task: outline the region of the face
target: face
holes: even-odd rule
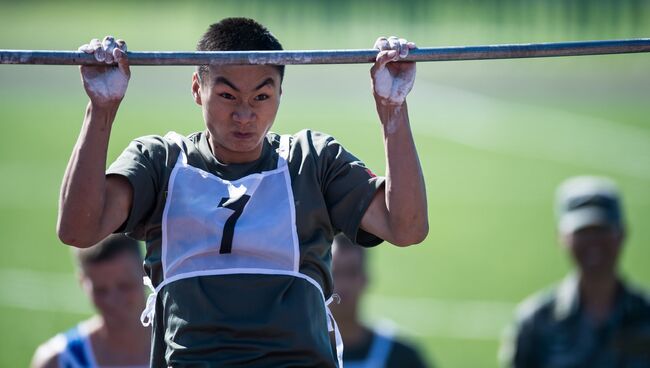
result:
[[[193,75],[192,89],[195,102],[201,106],[204,118],[209,134],[210,145],[216,158],[223,163],[242,163],[254,161],[260,156],[266,134],[274,122],[279,107],[281,92],[280,72],[274,67],[266,65],[225,65],[221,66],[211,66],[209,72],[202,76],[197,73]]]
[[[612,275],[615,271],[618,258],[623,239],[623,233],[618,227],[608,226],[590,226],[563,236],[563,241],[572,255],[573,261],[583,274],[604,275]]]
[[[143,271],[139,260],[130,253],[122,253],[111,259],[94,264],[88,264],[83,267],[80,277],[83,288],[107,324],[131,324],[135,322],[139,323],[139,317],[145,305],[142,281]]]
[[[332,270],[334,284],[334,292],[340,296],[340,304],[332,303],[331,305],[333,312],[341,314],[355,314],[362,294],[367,284],[367,277],[364,269],[363,256],[360,251],[338,247],[333,247]]]

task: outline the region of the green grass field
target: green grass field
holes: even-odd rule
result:
[[[510,319],[515,304],[529,294],[560,279],[571,267],[555,238],[552,202],[554,187],[566,177],[579,174],[607,175],[617,180],[623,191],[630,231],[621,265],[624,276],[637,284],[650,289],[650,104],[650,54],[481,62],[431,63],[418,65],[418,77],[408,105],[426,179],[429,199],[430,235],[423,244],[405,250],[383,245],[371,251],[372,281],[365,307],[368,320],[390,319],[440,367],[495,367],[499,334]],[[92,313],[77,285],[68,249],[58,241],[55,232],[58,192],[61,178],[81,123],[86,99],[75,67],[3,65],[0,70],[0,235],[4,256],[0,258],[1,367],[26,367],[36,345]],[[395,6],[349,5],[341,15],[322,6],[285,1],[283,11],[271,11],[260,3],[210,5],[143,2],[136,6],[120,1],[110,7],[82,3],[0,5],[0,49],[72,49],[94,37],[110,33],[127,40],[131,50],[190,50],[208,23],[230,15],[253,16],[267,25],[283,42],[286,49],[366,48],[381,34],[400,34],[425,46],[650,36],[650,23],[631,27],[626,18],[617,26],[596,19],[580,30],[548,24],[558,9],[534,9],[539,15],[528,29],[521,18],[492,20],[478,9],[434,3],[414,20],[410,11],[397,12],[398,21],[388,21]],[[284,133],[310,128],[331,133],[379,174],[385,168],[381,136],[370,92],[368,65],[288,67],[282,106],[273,130]],[[192,67],[134,67],[130,87],[113,131],[109,157],[112,161],[132,138],[146,134],[163,134],[170,130],[186,133],[202,129],[202,117],[189,92]],[[623,6],[620,17],[634,17],[629,8]],[[644,14],[649,14],[648,2],[642,2]]]

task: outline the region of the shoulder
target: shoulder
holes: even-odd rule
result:
[[[647,291],[633,284],[626,282],[622,282],[625,295],[625,307],[628,313],[631,313],[637,315],[645,320],[650,321],[650,296]]]
[[[134,162],[138,162],[146,165],[147,162],[154,163],[158,161],[164,161],[167,156],[168,156],[170,148],[173,144],[170,140],[158,135],[149,135],[136,138],[132,140],[117,159],[117,164],[131,164]]]
[[[153,135],[142,137],[140,137],[151,141],[152,142],[159,142],[166,146],[182,146],[186,145],[191,146],[197,145],[202,139],[206,139],[205,132],[201,131],[192,133],[186,136],[176,132],[170,131],[163,136]]]
[[[344,167],[350,164],[362,166],[365,171],[365,165],[352,153],[347,150],[337,139],[330,135],[322,132],[304,129],[291,136],[291,147],[292,157],[299,155],[304,162],[306,157],[310,157],[323,168],[343,166]]]
[[[133,145],[145,148],[153,149],[167,147],[171,145],[172,141],[163,136],[157,135],[148,135],[144,136],[138,137],[131,141],[132,147]]]
[[[169,150],[178,150],[179,147],[186,150],[191,150],[197,145],[203,136],[203,132],[196,132],[186,136],[180,134],[175,132],[169,132],[163,136],[157,135],[148,135],[139,137],[132,140],[130,144],[130,148],[138,148],[140,151],[149,153],[152,155],[157,155],[168,154]]]
[[[650,306],[650,296],[649,291],[645,289],[634,283],[627,281],[620,281],[623,287],[627,296],[637,301],[641,305]]]
[[[342,157],[345,152],[335,138],[328,134],[308,129],[304,129],[294,134],[282,135],[271,132],[267,134],[267,140],[274,149],[279,148],[281,139],[284,135],[289,137],[289,162],[302,168],[306,164],[321,168],[326,168],[333,162]]]
[[[62,334],[58,334],[38,347],[32,359],[31,368],[57,368],[58,366],[59,357],[66,348],[67,342],[66,337]]]
[[[531,352],[531,347],[536,345],[537,338],[543,335],[547,327],[549,327],[554,319],[554,312],[556,308],[557,300],[558,284],[541,290],[529,296],[519,303],[515,309],[515,319],[502,331],[501,344],[498,353],[498,358],[502,366],[514,366],[516,361],[520,360],[524,356],[530,356]]]
[[[201,136],[200,132],[194,133],[188,136],[183,136],[173,132],[169,132],[165,136],[155,135],[148,135],[135,138],[129,144],[112,166],[119,168],[123,166],[130,167],[134,165],[155,168],[165,166],[173,165],[179,154],[181,149],[189,153],[195,153]]]
[[[423,367],[427,366],[421,354],[418,349],[414,345],[400,337],[392,339],[392,346],[390,356],[389,358],[392,363],[392,361],[401,362],[402,366],[417,367]]]
[[[291,145],[294,147],[300,147],[304,150],[309,150],[316,154],[320,154],[325,150],[340,146],[336,139],[330,135],[325,133],[308,129],[304,129],[291,136]]]
[[[541,290],[529,296],[517,305],[515,312],[515,321],[517,325],[528,325],[549,320],[553,315],[557,301],[558,286],[555,285]]]

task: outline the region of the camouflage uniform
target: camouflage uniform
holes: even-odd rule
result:
[[[650,300],[644,295],[632,289],[620,280],[613,307],[608,318],[598,325],[589,317],[581,304],[576,275],[570,275],[555,288],[537,294],[523,302],[518,309],[516,324],[507,333],[501,348],[500,356],[503,366],[532,368],[539,367],[567,368],[572,367],[608,368],[615,367],[650,367]]]

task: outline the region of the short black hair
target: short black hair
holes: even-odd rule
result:
[[[367,255],[366,252],[367,251],[364,247],[354,243],[343,233],[339,233],[334,237],[332,246],[337,248],[337,251],[354,252],[358,253],[360,255],[361,267],[362,271],[366,272]]]
[[[140,247],[140,242],[123,234],[112,234],[91,247],[82,249],[77,249],[75,254],[78,264],[78,266],[82,268],[88,265],[101,263],[115,258],[124,253],[128,253],[141,262],[142,260],[142,255]]]
[[[236,18],[226,18],[217,23],[210,25],[207,31],[203,34],[196,47],[197,51],[252,51],[256,50],[265,51],[270,51],[283,50],[282,46],[278,40],[266,27],[254,20],[249,18],[238,17]],[[202,78],[208,72],[208,65],[203,65],[197,69]],[[284,74],[285,65],[274,65],[278,70],[282,82]]]

